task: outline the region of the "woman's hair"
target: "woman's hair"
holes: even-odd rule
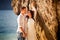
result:
[[[29,10],[31,14],[33,19],[34,19],[34,11],[30,10]]]

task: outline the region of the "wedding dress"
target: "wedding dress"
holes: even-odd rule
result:
[[[34,20],[31,18],[29,18],[28,21],[28,38],[27,36],[28,40],[36,40],[36,33],[34,25]]]

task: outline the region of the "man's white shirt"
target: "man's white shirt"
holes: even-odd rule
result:
[[[17,19],[18,27],[17,32],[22,32],[20,28],[21,27],[26,31],[27,26],[27,22],[26,15],[22,15],[21,12]]]

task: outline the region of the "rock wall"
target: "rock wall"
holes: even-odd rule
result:
[[[58,40],[60,40],[60,0],[58,0],[57,3],[57,12],[58,24],[58,33],[57,31]]]
[[[35,20],[36,18],[35,22],[35,26],[36,32],[37,40],[57,40],[57,35],[56,35],[58,28],[59,23],[60,25],[60,7],[59,9],[60,5],[59,6],[60,2],[57,1],[59,0],[12,0],[12,6],[15,13],[16,14],[18,15],[20,11],[19,9],[23,6],[25,6],[30,7],[28,6],[30,2],[31,3],[32,1],[36,1],[36,8],[37,12],[36,16]]]
[[[57,4],[57,17],[60,25],[60,1],[58,1]]]
[[[56,4],[55,0],[37,0],[37,5],[38,11],[37,18],[35,18],[39,20],[36,20],[36,25],[37,35],[39,36],[38,39],[39,40],[58,40],[56,38],[56,34],[58,26],[58,23],[56,17],[57,17],[56,12]],[[39,15],[39,16],[38,17],[38,15]],[[39,30],[39,28],[40,28],[40,29]]]

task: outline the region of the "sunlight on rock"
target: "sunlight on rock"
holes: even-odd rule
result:
[[[32,1],[36,1],[36,6],[35,4],[37,12],[36,16],[35,20],[36,18],[35,22],[35,24],[36,32],[37,40],[57,40],[57,35],[56,35],[58,28],[58,26],[60,22],[60,10],[59,12],[60,8],[59,10],[60,4],[59,6],[60,3],[59,1],[58,5],[57,4],[58,1],[56,0],[29,0],[25,1],[27,0],[22,1],[24,0],[19,1],[17,0],[17,1],[16,0],[15,1],[13,0],[12,1],[12,3],[13,11],[16,6],[16,8],[17,9],[18,9],[17,13],[16,12],[16,10],[13,12],[15,12],[16,15],[18,13],[19,12],[19,8],[21,8],[22,7],[24,3],[26,3],[25,6],[29,7],[29,5]],[[18,7],[15,5],[17,4],[18,6]],[[18,1],[18,2],[20,3],[16,3]],[[57,7],[55,6],[58,6],[59,7]],[[58,14],[57,13],[58,11]],[[58,19],[57,17],[58,16]],[[59,22],[59,23],[58,24],[58,22]]]

